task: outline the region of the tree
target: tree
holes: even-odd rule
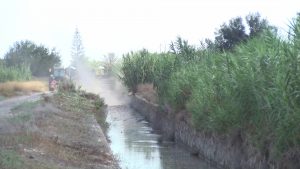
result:
[[[37,45],[32,42],[27,40],[28,41],[23,41],[17,42],[8,50],[10,51],[6,53],[4,57],[4,63],[8,66],[25,66],[23,65],[29,66],[31,71],[32,75],[37,76],[47,76],[49,68],[50,68],[57,64],[60,64],[60,58],[59,54],[54,48],[50,50],[44,46],[42,45]]]
[[[73,39],[71,55],[72,55],[72,61],[71,65],[75,67],[78,67],[79,63],[82,63],[84,60],[84,55],[85,57],[84,51],[84,47],[83,47],[81,38],[78,28],[76,28]]]
[[[261,19],[261,17],[259,13],[254,13],[256,14],[250,14],[246,16],[246,21],[249,27],[250,33],[249,32],[249,37],[252,38],[258,36],[262,33],[263,33],[263,31],[272,28],[269,25],[267,20],[265,19]]]
[[[200,50],[203,50],[201,51],[205,50],[209,50],[213,51],[216,50],[216,45],[215,44],[211,39],[207,38],[203,41],[200,41]]]
[[[224,23],[221,27],[215,34],[217,35],[215,38],[215,42],[219,49],[222,50],[228,50],[233,49],[233,47],[241,42],[245,41],[247,38],[248,37],[245,31],[245,27],[242,22],[242,18],[240,17],[238,17],[230,20],[228,25]]]

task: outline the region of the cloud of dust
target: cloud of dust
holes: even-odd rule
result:
[[[95,75],[88,67],[83,64],[77,63],[76,70],[77,76],[75,80],[76,85],[81,87],[85,90],[93,93],[101,95],[99,96],[105,99],[105,103],[109,106],[113,106],[122,105],[128,104],[129,100],[127,89],[125,88],[119,79],[113,76],[104,75],[98,76]]]

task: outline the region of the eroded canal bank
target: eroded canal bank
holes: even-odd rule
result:
[[[121,106],[112,106],[108,108],[108,114],[107,121],[110,125],[108,135],[111,141],[110,146],[117,159],[119,159],[120,165],[122,169],[191,169],[214,169],[212,166],[196,157],[181,147],[172,142],[163,141],[160,135],[156,131],[151,128],[150,124],[146,121],[142,115],[125,105]]]
[[[161,107],[148,101],[140,96],[136,95],[131,98],[131,107],[142,114],[150,122],[152,127],[159,130],[163,134],[165,138],[170,139],[185,146],[191,153],[202,159],[204,159],[218,168],[242,169],[256,169],[279,168],[273,163],[269,163],[267,158],[244,140],[243,142],[241,135],[228,135],[224,136],[215,134],[209,134],[195,129],[189,122],[188,117],[179,114],[178,112],[175,117],[168,106]]]

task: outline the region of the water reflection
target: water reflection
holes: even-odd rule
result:
[[[175,144],[171,142],[167,142],[159,143],[160,135],[154,133],[152,129],[146,121],[144,121],[143,117],[139,114],[135,112],[127,106],[123,106],[113,107],[113,106],[108,108],[109,113],[107,119],[108,123],[110,123],[110,127],[108,132],[111,142],[111,148],[115,155],[119,158],[122,169],[214,169],[206,163],[197,158],[192,156],[187,152]]]

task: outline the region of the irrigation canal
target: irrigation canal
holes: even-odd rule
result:
[[[108,135],[111,142],[110,146],[114,154],[118,160],[122,169],[216,169],[207,163],[196,157],[191,155],[189,152],[172,142],[161,141],[160,135],[155,132],[140,114],[129,107],[128,98],[122,94],[124,90],[122,86],[115,80],[111,78],[102,78],[91,86],[87,84],[88,89],[85,84],[82,84],[83,87],[93,92],[98,93],[104,98],[108,106],[107,122],[109,123]]]

